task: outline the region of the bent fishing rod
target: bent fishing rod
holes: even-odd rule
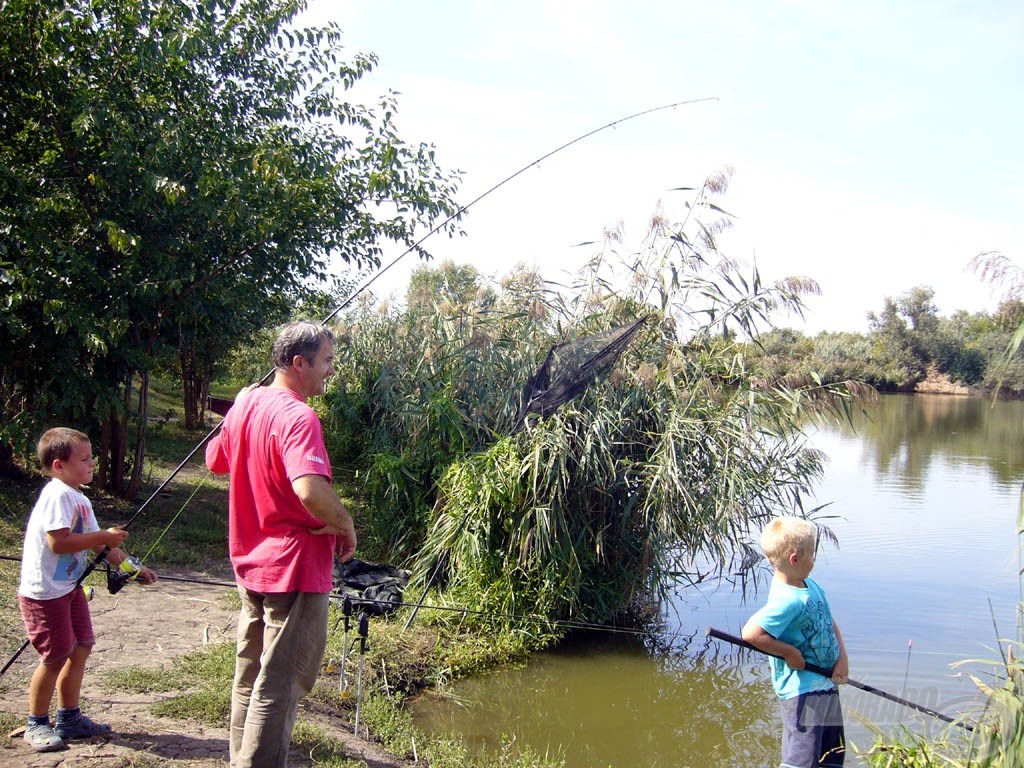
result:
[[[646,109],[612,121],[579,135],[542,155],[498,182],[450,215],[414,242],[365,282],[321,320],[320,324],[325,326],[384,274],[412,252],[416,250],[428,239],[467,212],[471,208],[533,167],[594,135],[640,117],[682,106],[717,100],[717,97],[703,97],[688,100],[684,100]],[[149,505],[207,442],[214,436],[220,427],[218,422],[200,441],[122,527],[126,527],[136,520]],[[255,385],[264,385],[275,372],[272,368]]]
[[[440,223],[436,225],[377,272],[320,322],[325,325],[353,301],[360,294],[410,253],[419,248],[422,243],[460,217],[472,207],[530,169],[576,144],[594,135],[640,117],[678,107],[711,101],[717,101],[719,97],[702,97],[693,99],[680,101],[646,109],[612,121],[582,134],[545,153],[492,186],[465,205],[460,207]]]
[[[535,166],[594,135],[640,117],[682,106],[717,100],[717,96],[688,99],[646,109],[612,121],[584,133],[545,153],[492,186],[442,221],[413,243],[364,283],[319,322],[325,326],[384,274],[409,254],[416,250],[428,239],[468,211],[472,207]],[[122,527],[127,528],[145,511],[152,502],[216,433],[221,428],[219,423],[209,431],[159,485]],[[264,385],[274,374],[273,367],[255,385]]]
[[[364,283],[319,322],[325,326],[346,308],[378,279],[431,237],[467,212],[474,206],[530,169],[594,135],[643,116],[684,106],[711,101],[718,101],[717,97],[703,97],[670,103],[642,110],[604,124],[579,135],[534,159],[492,186],[450,215],[410,245]],[[137,509],[121,528],[126,529],[134,523],[220,428],[222,422],[216,425],[207,433]],[[104,549],[87,565],[75,588],[79,588],[84,579],[103,562],[109,549]],[[0,671],[0,676],[9,668],[28,645],[27,640]],[[272,368],[254,386],[264,385],[275,372]]]
[[[974,730],[972,725],[930,708],[900,697],[875,687],[847,677],[846,684],[933,717],[942,721],[960,726],[970,732]],[[706,636],[728,642],[737,646],[758,652],[771,657],[780,659],[783,657],[768,653],[739,637],[711,627],[707,627]],[[805,663],[805,669],[821,676],[831,679],[832,671],[810,663]]]
[[[416,250],[428,239],[467,212],[471,208],[533,167],[594,135],[640,117],[682,106],[718,100],[717,96],[678,101],[650,108],[622,117],[585,132],[549,151],[502,179],[433,227],[372,276],[319,322],[325,326],[384,274],[412,252]],[[137,519],[149,505],[207,442],[216,434],[220,427],[218,422],[200,441],[143,503],[122,528],[126,528]],[[275,372],[272,368],[254,386],[264,385]]]

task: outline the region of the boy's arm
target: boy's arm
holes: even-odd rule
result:
[[[833,669],[832,680],[837,683],[846,683],[849,673],[849,662],[843,639],[837,624],[833,620],[833,629],[837,639],[839,650],[839,657]]]
[[[118,567],[129,557],[128,553],[118,547],[113,547],[106,553],[106,558],[112,567]],[[157,574],[146,566],[142,566],[139,570],[137,579],[145,584],[151,584],[157,581]]]
[[[56,554],[67,554],[99,549],[106,547],[118,547],[128,534],[126,530],[116,527],[90,532],[72,533],[69,527],[46,532],[47,543],[50,549]]]
[[[761,650],[767,654],[782,658],[791,669],[800,670],[805,669],[805,661],[801,652],[794,646],[776,639],[753,620],[748,620],[741,631],[742,639]]]

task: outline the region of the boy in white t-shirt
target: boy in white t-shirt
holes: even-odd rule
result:
[[[128,533],[120,527],[99,530],[90,500],[79,489],[93,479],[94,460],[88,435],[72,429],[60,427],[46,431],[38,443],[37,453],[41,466],[52,478],[41,492],[29,518],[25,536],[19,592],[19,604],[29,640],[42,657],[29,685],[29,718],[24,738],[38,753],[64,749],[64,740],[110,734],[110,726],[97,724],[79,711],[80,695],[87,658],[95,641],[87,598],[78,583],[86,568],[86,552],[108,549],[105,560],[118,567],[128,556],[119,546]],[[136,577],[145,584],[153,583],[157,577],[151,570],[143,566]],[[56,725],[50,727],[49,708],[56,689],[58,707]]]

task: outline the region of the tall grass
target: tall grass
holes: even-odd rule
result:
[[[701,188],[681,223],[655,215],[648,237],[635,252],[627,252],[614,232],[570,286],[552,286],[535,273],[522,269],[498,285],[489,284],[465,266],[420,271],[411,284],[407,307],[363,305],[348,316],[339,355],[340,383],[328,396],[325,419],[333,453],[355,467],[368,540],[378,555],[413,567],[413,589],[422,589],[435,570],[449,599],[482,611],[606,623],[643,609],[654,598],[665,574],[694,573],[701,562],[723,567],[750,532],[779,511],[812,514],[803,501],[822,469],[822,456],[807,447],[802,429],[809,414],[838,418],[864,390],[851,383],[824,387],[812,376],[797,380],[764,375],[743,352],[779,312],[801,312],[802,296],[817,289],[811,281],[792,279],[765,284],[756,270],[721,257],[714,240],[724,218],[711,200],[721,178]],[[514,430],[524,386],[553,345],[622,325],[642,315],[650,316],[613,371],[546,419],[532,418],[526,430]],[[530,629],[543,644],[552,634],[531,620]]]

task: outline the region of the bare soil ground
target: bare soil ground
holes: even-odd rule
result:
[[[103,682],[105,672],[131,666],[170,666],[171,660],[205,644],[233,640],[237,614],[224,598],[231,587],[163,580],[150,587],[129,584],[115,596],[97,588],[91,607],[97,639],[83,685],[82,710],[94,720],[113,726],[111,737],[69,742],[67,749],[53,753],[35,753],[22,738],[22,730],[0,735],[0,768],[110,768],[114,766],[176,766],[180,768],[223,768],[228,765],[228,730],[152,716],[149,705],[168,693],[139,694],[113,693]],[[353,735],[350,724],[303,709],[298,719],[314,720],[343,745],[349,758],[364,761],[369,768],[404,768],[412,764],[384,752],[375,744]],[[27,683],[38,659],[30,646],[4,676],[0,710],[22,717],[25,713]],[[230,576],[167,571],[163,575],[231,582]],[[288,766],[312,766],[309,756],[292,749]]]

